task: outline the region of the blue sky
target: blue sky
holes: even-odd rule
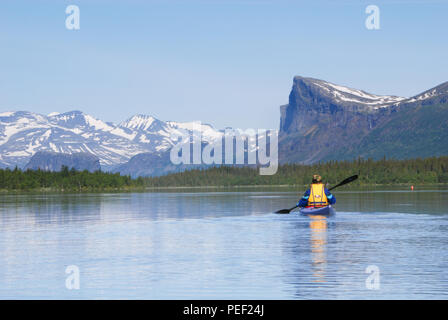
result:
[[[200,120],[221,128],[228,126],[243,128],[279,128],[279,105],[287,103],[294,75],[310,76],[374,93],[411,96],[448,80],[448,1],[364,1],[360,0],[330,1],[259,1],[253,0],[205,1],[94,1],[6,1],[0,1],[0,111],[25,110],[46,114],[55,111],[80,110],[107,121],[119,122],[137,113],[148,114],[163,120],[191,121]],[[71,3],[80,7],[80,30],[70,31],[65,28],[65,7]],[[365,9],[370,3],[380,7],[381,30],[367,30],[364,24],[366,17]]]

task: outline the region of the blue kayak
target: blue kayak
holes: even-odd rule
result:
[[[327,215],[327,216],[336,214],[335,213],[335,209],[330,205],[329,206],[321,207],[318,208],[312,207],[301,208],[300,211],[301,214],[308,215]]]

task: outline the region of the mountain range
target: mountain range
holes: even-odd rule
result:
[[[25,167],[33,155],[39,151],[48,151],[58,153],[89,153],[98,157],[102,168],[108,170],[127,162],[133,156],[144,153],[162,153],[171,149],[174,143],[173,136],[187,133],[193,135],[202,134],[204,141],[208,142],[223,134],[219,131],[214,129],[211,125],[187,122],[162,121],[146,115],[136,115],[119,124],[104,122],[80,111],[72,111],[64,113],[53,113],[45,116],[40,114],[24,111],[0,113],[0,167]]]
[[[288,103],[280,107],[279,152],[280,163],[312,163],[320,161],[350,159],[360,157],[377,159],[384,157],[401,159],[444,155],[448,155],[448,81],[411,98],[370,94],[364,91],[350,88],[318,79],[295,76]],[[136,176],[157,175],[184,170],[190,166],[171,164],[169,156],[170,150],[175,143],[175,136],[184,133],[203,136],[203,144],[211,144],[224,136],[224,130],[216,130],[212,125],[187,122],[163,121],[147,115],[136,115],[118,124],[103,121],[80,111],[43,115],[26,111],[0,113],[0,167],[43,168],[54,168],[65,163],[78,163],[85,153],[93,155],[99,162],[102,169]],[[78,157],[60,157],[55,161],[56,154],[78,154]],[[93,157],[88,170],[95,168]],[[31,159],[37,152],[39,156],[30,163]]]

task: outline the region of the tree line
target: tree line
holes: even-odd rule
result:
[[[242,167],[222,166],[203,169],[197,169],[155,177],[138,178],[133,179],[128,175],[122,175],[118,173],[80,171],[62,166],[61,171],[53,172],[40,170],[0,169],[0,190],[31,190],[42,189],[66,191],[121,190],[151,187],[181,187],[214,186],[287,185],[308,185],[313,174],[320,174],[324,181],[334,184],[354,174],[358,174],[359,178],[353,185],[398,184],[427,184],[448,183],[448,157],[434,157],[423,159],[397,160],[384,158],[380,160],[364,159],[360,158],[352,161],[329,161],[310,165],[292,164],[286,164],[279,166],[277,173],[271,176],[264,176],[260,175],[257,167]]]
[[[77,172],[74,168],[70,169],[66,166],[62,166],[60,171],[56,172],[51,171],[35,170],[29,170],[23,171],[17,168],[12,170],[8,169],[0,169],[0,189],[7,190],[28,190],[45,189],[61,191],[79,191],[110,190],[143,187],[143,178],[133,179],[129,176],[123,176],[118,173],[109,173],[100,171],[90,172],[86,170]]]
[[[376,160],[359,158],[352,161],[329,161],[310,165],[292,164],[286,164],[279,166],[277,173],[271,176],[259,175],[258,168],[224,166],[202,169],[197,169],[158,177],[154,177],[145,179],[145,185],[155,187],[186,186],[216,186],[261,185],[307,185],[311,182],[312,174],[321,174],[323,181],[334,184],[354,174],[359,174],[359,179],[352,185],[399,184],[427,184],[448,183],[448,157],[433,157],[435,158],[400,160],[388,159]]]

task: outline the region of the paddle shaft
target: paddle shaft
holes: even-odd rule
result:
[[[329,189],[330,191],[336,188],[349,183],[355,181],[357,178],[358,180],[358,175],[353,175],[355,176],[352,176],[344,180],[335,186]]]

